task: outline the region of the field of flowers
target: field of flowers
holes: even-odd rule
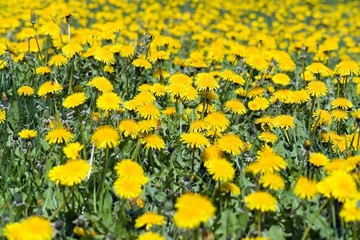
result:
[[[275,239],[360,239],[360,40],[360,1],[281,0],[241,1],[175,0],[170,1],[62,0],[0,0],[0,220],[0,236],[11,240],[34,239],[155,239]]]

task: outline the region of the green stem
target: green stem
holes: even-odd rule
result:
[[[98,190],[97,188],[97,192],[96,195],[98,199],[99,197],[99,195],[105,179],[106,171],[108,167],[110,161],[109,158],[109,148],[106,148],[105,153],[105,165],[102,172],[101,180],[100,182]]]
[[[312,99],[311,108],[308,119],[308,128],[310,134],[311,131],[311,121],[314,109],[316,98],[317,97],[313,97]]]
[[[261,230],[261,225],[262,215],[261,211],[258,211],[257,218],[257,232],[258,236],[260,236]]]
[[[331,198],[331,207],[332,223],[335,234],[336,239],[338,239],[337,228],[336,220],[336,216],[335,205],[334,198]]]
[[[70,193],[69,191],[68,195],[64,195],[64,197],[63,202],[59,206],[53,213],[49,218],[49,221],[52,221],[57,214],[64,208],[67,202],[67,200],[72,192],[72,188],[70,188]]]
[[[315,221],[319,216],[321,212],[325,207],[329,201],[329,199],[327,199],[321,206],[315,214],[314,218],[311,221],[309,225],[306,229],[301,240],[303,240],[307,239],[308,236],[313,225]]]

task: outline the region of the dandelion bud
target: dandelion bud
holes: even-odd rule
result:
[[[306,140],[304,146],[304,147],[308,152],[310,149],[311,145],[311,141],[310,140]]]
[[[30,21],[32,25],[35,25],[37,21],[36,19],[36,15],[34,10],[31,10],[31,20]]]

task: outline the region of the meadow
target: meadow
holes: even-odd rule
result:
[[[180,239],[242,239],[251,240],[274,239],[359,239],[360,231],[360,23],[360,3],[356,1],[279,0],[239,1],[177,0],[167,1],[145,0],[124,1],[108,0],[32,0],[0,0],[0,236],[8,240],[85,239],[128,239],[151,240]]]

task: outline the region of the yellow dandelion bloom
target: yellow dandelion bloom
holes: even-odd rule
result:
[[[88,172],[90,168],[90,164],[85,160],[68,160],[65,164],[53,167],[53,168],[49,171],[48,176],[51,181],[55,181],[58,184],[66,186],[73,186],[78,184],[86,178],[88,174]]]
[[[45,66],[41,66],[41,67],[36,68],[35,73],[37,74],[44,75],[48,73],[51,73],[51,69],[49,67]]]
[[[128,178],[138,183],[142,186],[148,182],[149,178],[144,175],[144,172],[141,166],[136,162],[130,159],[123,159],[117,163],[114,168],[119,178]]]
[[[269,64],[268,63],[264,57],[263,55],[259,54],[251,54],[246,60],[246,62],[250,67],[259,71],[265,71],[267,68]]]
[[[146,69],[150,69],[152,68],[152,64],[148,61],[146,59],[140,58],[139,59],[135,59],[132,63],[135,67],[145,68]]]
[[[337,171],[333,173],[327,178],[330,178],[329,182],[331,182],[331,195],[336,199],[341,202],[345,202],[344,201],[352,198],[357,192],[357,185],[354,179],[349,173],[342,171]]]
[[[53,94],[62,90],[63,88],[60,84],[54,81],[48,81],[46,82],[45,82],[41,85],[40,86],[38,90],[38,96],[43,96],[49,94]]]
[[[129,45],[125,46],[123,46],[120,50],[120,55],[123,57],[127,57],[129,58],[133,56],[135,49],[133,46]]]
[[[159,135],[155,134],[149,134],[151,135],[146,135],[145,137],[141,139],[141,143],[144,144],[146,149],[150,149],[161,150],[165,148],[165,143],[164,141]]]
[[[221,158],[213,158],[205,162],[205,166],[209,174],[212,175],[212,178],[217,181],[221,181],[225,182],[230,181],[234,178],[235,170],[231,163],[226,160],[227,159]]]
[[[80,44],[75,42],[71,42],[71,43],[66,44],[62,49],[63,54],[68,58],[72,58],[75,54],[77,54],[81,53],[83,49],[81,45]]]
[[[160,118],[160,112],[158,108],[153,104],[151,103],[152,104],[147,104],[139,107],[135,110],[142,118],[149,119],[153,120],[154,118],[156,120]]]
[[[135,227],[138,228],[145,226],[145,229],[148,230],[154,225],[161,225],[166,223],[165,221],[165,217],[154,212],[147,212],[142,215],[138,217],[135,221]]]
[[[133,181],[133,179],[129,178],[118,178],[114,183],[114,190],[116,194],[125,199],[132,199],[136,198],[140,196],[142,192],[141,184],[137,181]]]
[[[285,86],[289,84],[290,84],[291,80],[290,78],[287,74],[281,73],[277,73],[279,74],[276,74],[272,77],[272,81],[276,84],[283,85],[281,86]]]
[[[120,108],[121,100],[121,99],[116,93],[112,92],[105,92],[97,98],[96,102],[96,106],[100,109],[106,111],[117,110]]]
[[[248,108],[253,111],[265,110],[269,107],[270,103],[269,102],[266,98],[260,97],[255,97],[253,100],[248,102]]]
[[[65,154],[68,159],[72,159],[74,160],[78,159],[79,153],[83,148],[83,145],[77,142],[73,143],[68,143],[63,149],[64,154]]]
[[[230,122],[223,112],[213,112],[209,114],[204,118],[204,120],[205,126],[207,130],[213,131],[222,132],[226,130],[230,124]]]
[[[324,83],[320,81],[313,81],[309,82],[306,89],[310,96],[315,97],[326,96],[327,92],[327,88],[325,84],[326,83]]]
[[[277,135],[271,132],[263,132],[257,137],[261,140],[267,143],[274,143],[278,140]]]
[[[259,192],[254,192],[248,195],[244,198],[244,201],[247,207],[251,210],[257,210],[263,212],[267,212],[272,211],[272,212],[276,211],[277,207],[277,201],[275,197],[274,197],[270,194],[266,192],[258,191]]]
[[[241,191],[239,187],[233,183],[229,182],[222,182],[220,186],[220,190],[223,192],[229,193],[229,194],[237,196],[240,195]]]
[[[107,148],[114,148],[119,145],[119,135],[115,128],[111,126],[107,125],[105,125],[97,128],[91,138],[91,144],[95,144],[96,148],[100,149]]]
[[[150,56],[150,58],[149,56],[151,62],[155,62],[159,60],[168,60],[170,56],[169,53],[168,53],[164,51],[155,51],[157,52],[153,52]]]
[[[200,91],[212,91],[216,90],[219,86],[218,81],[209,73],[200,73],[196,75],[195,80],[195,84],[196,88]]]
[[[309,200],[314,198],[318,192],[316,187],[317,183],[314,181],[308,179],[307,177],[301,176],[297,181],[294,187],[294,193],[300,198],[305,200]]]
[[[93,54],[94,59],[107,65],[113,64],[115,62],[115,58],[113,52],[112,52],[107,49],[102,47],[98,47],[94,52]]]
[[[228,134],[221,136],[221,137],[216,143],[216,144],[221,150],[234,156],[241,154],[242,152],[245,148],[245,144],[240,138],[240,137],[234,134]]]
[[[166,107],[162,112],[163,115],[171,116],[175,114],[176,112],[176,108],[174,107]]]
[[[204,130],[205,128],[205,124],[203,120],[195,120],[190,124],[189,131],[192,132],[200,132]]]
[[[50,21],[41,26],[40,31],[41,34],[48,35],[52,37],[56,37],[56,36],[60,35],[61,31],[59,25],[52,21]]]
[[[121,133],[126,137],[130,137],[133,139],[134,139],[138,136],[139,128],[138,130],[138,125],[136,121],[131,119],[125,119],[121,121],[119,125],[119,129],[120,133]]]
[[[261,184],[264,188],[268,188],[271,190],[280,190],[284,189],[285,185],[285,183],[284,179],[280,176],[276,174],[269,173],[269,174],[262,175],[260,178],[260,182]]]
[[[72,133],[68,130],[62,127],[58,127],[60,128],[56,128],[49,131],[45,138],[48,143],[50,144],[63,143],[67,143],[71,141],[74,137]]]
[[[180,135],[181,142],[182,142],[187,145],[187,147],[192,149],[199,148],[203,148],[209,145],[210,145],[210,143],[208,139],[205,136],[198,132],[192,132],[188,133],[185,133]]]
[[[247,110],[243,103],[239,100],[235,99],[232,99],[225,102],[224,107],[225,111],[228,112],[241,115],[245,114]]]
[[[287,166],[286,161],[280,156],[273,152],[273,149],[268,146],[265,146],[262,150],[257,152],[257,157],[256,161],[247,166],[247,171],[253,172],[251,173],[255,174],[262,173],[262,174],[266,174],[276,172],[286,168]]]
[[[166,93],[166,89],[168,88],[164,85],[159,83],[154,83],[156,84],[153,84],[150,90],[156,97],[161,97],[165,95]]]
[[[216,210],[212,203],[205,196],[195,193],[186,193],[177,198],[175,206],[176,210],[174,217],[174,222],[177,227],[187,229],[193,229],[199,227],[201,223],[207,222],[210,218],[214,217],[215,212]]]
[[[332,116],[334,120],[338,122],[347,120],[349,116],[348,116],[347,112],[346,112],[343,110],[333,110],[331,113]]]
[[[67,58],[62,55],[58,54],[57,55],[53,55],[49,61],[48,60],[48,65],[50,66],[54,66],[59,67],[64,65],[67,64],[68,60]]]
[[[355,75],[359,75],[360,73],[360,69],[359,65],[355,62],[351,60],[346,60],[342,61],[335,66],[335,72],[341,76],[345,77],[348,76]]]
[[[14,222],[16,223],[10,223],[6,224],[4,228],[2,230],[3,235],[8,239],[11,240],[24,240],[26,239],[24,235],[23,237],[23,231],[22,224],[18,222]],[[51,238],[52,237],[48,238],[51,239]]]
[[[273,120],[273,125],[276,127],[288,130],[290,128],[294,128],[295,124],[294,123],[294,117],[287,115],[278,115],[280,116],[276,116]]]
[[[353,107],[353,105],[351,101],[345,98],[337,98],[331,101],[331,105],[333,109],[336,108],[348,109]]]
[[[358,193],[356,197],[352,198],[353,199],[346,200],[341,209],[339,214],[341,218],[345,220],[347,222],[360,222],[360,209],[359,205],[360,199],[360,194]]]
[[[310,96],[306,90],[303,89],[301,90],[292,91],[288,96],[286,100],[286,103],[295,104],[301,104],[307,102],[310,98]]]
[[[205,148],[201,155],[201,157],[203,161],[207,161],[214,158],[215,159],[219,158],[223,158],[224,156],[224,154],[219,147],[215,145],[208,146],[210,147]]]
[[[34,94],[34,89],[32,87],[28,86],[21,86],[17,91],[18,95],[21,96],[30,96]]]
[[[328,111],[320,109],[319,109],[315,111],[313,115],[314,117],[314,122],[312,126],[313,128],[321,125],[330,125],[332,123],[332,119],[331,115]],[[316,126],[315,125],[316,123]]]
[[[72,94],[65,98],[62,104],[64,108],[73,108],[77,107],[85,102],[87,98],[85,94],[86,93],[80,92],[78,93],[76,93]]]
[[[138,122],[138,131],[142,133],[149,133],[153,131],[157,126],[158,125],[157,120],[143,120]]]
[[[198,92],[193,86],[186,84],[175,82],[167,86],[166,92],[174,99],[180,99],[183,101],[191,101],[195,100],[198,96]]]
[[[87,83],[87,86],[93,87],[104,93],[107,92],[112,92],[114,88],[110,81],[106,78],[101,76],[102,77],[94,77],[91,81]]]
[[[26,139],[30,139],[36,137],[38,134],[36,130],[26,129],[23,130],[18,133],[21,138]]]
[[[169,84],[178,83],[180,83],[186,85],[191,85],[192,83],[192,79],[188,76],[182,73],[177,73],[173,75],[169,78]]]
[[[326,165],[327,163],[328,165],[329,159],[326,155],[325,155],[321,153],[310,153],[309,159],[308,161],[312,164],[317,167],[321,167]]]
[[[313,74],[318,74],[323,77],[329,77],[333,75],[333,71],[329,68],[327,67],[323,64],[319,62],[315,62],[313,63],[307,67],[306,66],[306,70]]]
[[[145,232],[145,233],[140,234],[137,240],[165,240],[165,238],[158,234],[154,232]]]

